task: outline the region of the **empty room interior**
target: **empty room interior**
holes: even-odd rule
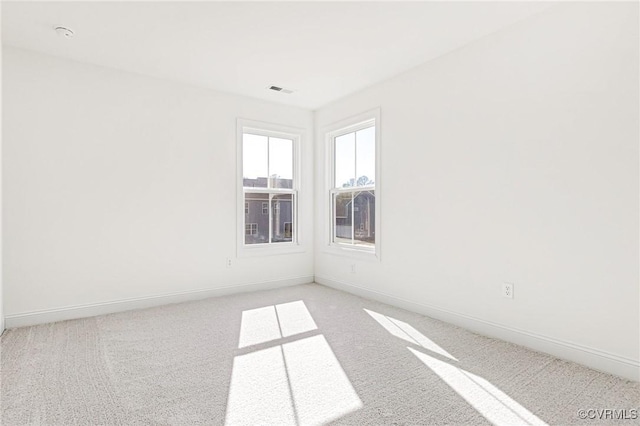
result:
[[[423,2],[66,2],[2,1],[2,59],[0,353],[0,400],[2,425],[569,425],[640,424],[640,83],[639,1],[567,2],[469,1]]]

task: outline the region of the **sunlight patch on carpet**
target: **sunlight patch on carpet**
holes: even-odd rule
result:
[[[278,339],[282,337],[280,331],[274,305],[250,310],[242,311],[242,319],[239,342],[239,348],[245,347]]]
[[[239,349],[254,345],[267,343],[273,346],[236,356],[234,359],[227,405],[225,425],[253,425],[257,424],[290,425],[307,425],[324,424],[364,407],[360,399],[324,336],[319,334],[284,343],[275,340],[317,330],[317,326],[302,300],[243,311],[239,342]]]
[[[282,337],[286,337],[310,331],[317,329],[317,326],[303,301],[298,301],[276,305],[276,309],[281,329]]]
[[[239,341],[239,348],[242,348],[275,340],[280,338],[315,330],[317,327],[306,306],[302,300],[293,302],[269,306],[243,311]]]
[[[283,345],[285,359],[290,379],[293,398],[298,415],[299,424],[303,425],[312,424],[322,424],[336,419],[361,408],[362,403],[326,340],[324,336],[318,335]]]
[[[367,313],[391,334],[406,341],[417,345],[438,354],[455,361],[459,361],[445,350],[423,334],[407,323],[391,317],[366,309],[363,310]]]
[[[445,362],[408,347],[408,349],[454,390],[484,417],[496,426],[527,425],[546,426],[547,424],[499,389],[483,378]]]
[[[280,346],[276,346],[244,355],[235,357],[233,365],[225,425],[250,424],[263,424],[267,423],[285,425],[296,425],[294,410],[289,391],[287,375]]]

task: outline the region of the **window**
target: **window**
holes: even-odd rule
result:
[[[258,224],[256,223],[248,223],[246,224],[245,225],[245,235],[251,235],[249,236],[257,235],[258,229]]]
[[[328,192],[329,216],[329,246],[340,249],[378,254],[379,204],[379,190],[377,186],[379,175],[378,165],[379,137],[379,111],[377,110],[337,124],[327,130],[329,188]]]
[[[253,253],[259,253],[261,249],[273,250],[277,247],[289,247],[297,245],[297,198],[298,194],[297,159],[300,134],[278,126],[239,120],[238,125],[239,165],[239,188],[241,199],[245,204],[244,214],[239,220],[244,229],[238,251],[244,253],[249,249]]]

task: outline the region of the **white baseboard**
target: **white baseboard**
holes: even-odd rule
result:
[[[5,325],[7,329],[73,319],[89,317],[106,314],[182,302],[245,292],[271,289],[301,284],[313,283],[314,276],[302,276],[283,279],[207,289],[202,289],[143,297],[104,302],[92,304],[72,306],[7,315],[5,319]]]
[[[340,281],[329,277],[316,276],[315,281],[320,284],[391,305],[447,322],[481,334],[517,344],[567,360],[575,362],[600,371],[612,374],[635,381],[640,381],[640,361],[623,357],[600,350],[506,326],[434,306],[411,301],[387,294]]]

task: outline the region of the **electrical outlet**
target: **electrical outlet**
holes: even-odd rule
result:
[[[230,258],[226,258],[225,263],[227,268],[231,268],[232,266],[232,259]]]
[[[503,297],[513,299],[514,297],[514,284],[512,283],[503,283],[502,289],[502,293]]]

